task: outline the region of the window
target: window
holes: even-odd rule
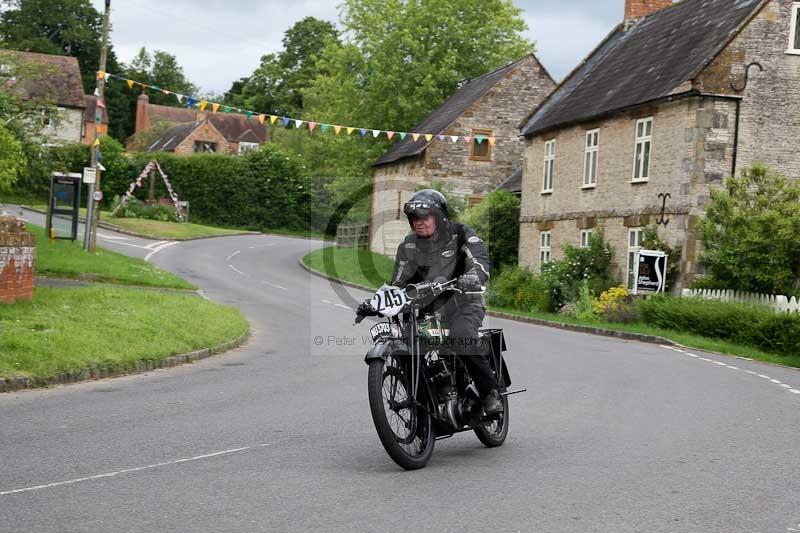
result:
[[[597,176],[597,171],[599,144],[599,129],[587,131],[586,136],[586,140],[584,164],[584,170],[583,187],[587,188],[596,186]]]
[[[252,142],[239,142],[239,154],[244,154],[250,152],[259,150],[259,144]]]
[[[790,53],[800,54],[800,2],[796,2],[792,4],[791,13],[791,23],[789,47],[787,51]]]
[[[629,231],[628,258],[627,262],[628,282],[628,288],[632,289],[636,281],[635,279],[636,259],[637,252],[642,249],[642,244],[643,228],[630,228]]]
[[[195,141],[194,146],[194,152],[199,153],[215,153],[217,150],[217,144],[212,142],[202,141]]]
[[[581,230],[580,235],[580,248],[588,248],[590,245],[590,240],[593,233],[593,229],[584,229],[586,230]]]
[[[540,247],[539,266],[541,271],[542,266],[550,261],[551,257],[551,231],[542,231],[540,234]]]
[[[649,180],[650,174],[650,166],[652,139],[653,123],[653,117],[642,119],[636,121],[636,137],[634,166],[633,181],[645,181]]]
[[[555,151],[556,147],[556,140],[551,140],[544,143],[544,157],[543,180],[543,193],[548,193],[553,191]]]
[[[491,145],[488,139],[493,137],[493,131],[484,129],[472,129],[472,136],[473,138],[470,159],[480,161],[491,161],[492,155]],[[482,138],[481,142],[478,142],[478,137]]]

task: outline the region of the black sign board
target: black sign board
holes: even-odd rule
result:
[[[636,278],[636,282],[634,288],[634,294],[640,294],[664,292],[666,287],[667,255],[663,251],[642,250],[637,253]]]
[[[49,238],[57,239],[76,240],[79,214],[81,180],[81,174],[62,174],[56,173],[52,175],[51,182],[48,212],[46,224],[46,232]]]

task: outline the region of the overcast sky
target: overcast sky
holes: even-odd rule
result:
[[[173,0],[112,0],[112,42],[121,61],[129,62],[141,46],[146,46],[150,51],[160,49],[175,55],[191,81],[202,88],[202,92],[225,92],[234,80],[250,74],[257,66],[263,54],[280,50],[283,33],[295,22],[309,15],[336,22],[338,18],[338,0]],[[516,4],[524,9],[524,15],[530,29],[527,36],[536,41],[539,58],[558,81],[562,78],[623,18],[624,0],[516,0]],[[98,10],[103,10],[103,0],[91,0]]]

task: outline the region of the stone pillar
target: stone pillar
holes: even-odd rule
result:
[[[25,231],[24,223],[11,216],[0,216],[0,303],[12,303],[20,299],[33,299],[35,276],[34,270],[36,248],[34,235]]]

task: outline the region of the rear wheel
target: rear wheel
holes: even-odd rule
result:
[[[488,447],[497,447],[502,445],[507,437],[509,425],[509,404],[507,396],[502,396],[502,401],[504,409],[498,416],[498,417],[487,424],[474,429],[476,435],[483,444]]]
[[[390,356],[385,360],[370,361],[368,375],[368,392],[371,412],[377,433],[387,453],[400,466],[409,470],[422,468],[427,464],[433,452],[435,437],[432,427],[430,413],[410,401],[411,382],[399,361]],[[417,394],[419,403],[425,405],[424,387],[419,387]]]

